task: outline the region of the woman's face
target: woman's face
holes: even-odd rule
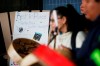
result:
[[[65,21],[63,17],[62,18],[59,16],[57,16],[58,22],[58,29],[60,30],[62,28],[66,21]],[[53,32],[55,29],[56,25],[53,14],[51,14],[50,21],[50,28]]]
[[[85,2],[84,9],[83,8],[85,16],[88,20],[89,19],[93,21],[94,20],[95,20],[98,15],[100,15],[100,3],[95,2],[95,0],[81,0]],[[82,4],[81,5],[82,7]]]

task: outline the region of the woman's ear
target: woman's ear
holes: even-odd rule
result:
[[[67,18],[64,16],[62,17],[63,23],[64,25],[67,21]]]

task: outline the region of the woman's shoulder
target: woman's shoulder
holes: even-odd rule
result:
[[[86,32],[84,31],[79,31],[77,34],[77,36],[84,36],[85,37],[86,36]]]

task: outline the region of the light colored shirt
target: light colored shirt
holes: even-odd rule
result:
[[[71,40],[72,32],[66,32],[68,33],[64,33],[60,35],[61,34],[57,35],[56,40],[56,44],[55,48],[57,49],[58,48],[62,45],[68,48],[72,49],[71,44]],[[82,31],[78,32],[78,33],[76,37],[76,48],[80,48],[81,47],[86,35],[83,31]],[[50,48],[54,49],[54,39],[50,44],[49,46]]]

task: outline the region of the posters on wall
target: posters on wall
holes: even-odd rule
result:
[[[48,32],[49,18],[49,12],[16,12],[15,20],[14,29],[13,35],[13,39],[20,38],[21,37],[22,38],[26,38],[38,40],[40,43],[44,43],[47,44],[48,40]]]
[[[48,30],[49,26],[48,28],[49,24],[49,12],[16,12],[14,25],[13,40],[17,38],[25,38],[34,39],[38,41],[42,44],[46,44],[47,46],[48,38]],[[10,66],[18,66],[12,61],[10,61]]]

